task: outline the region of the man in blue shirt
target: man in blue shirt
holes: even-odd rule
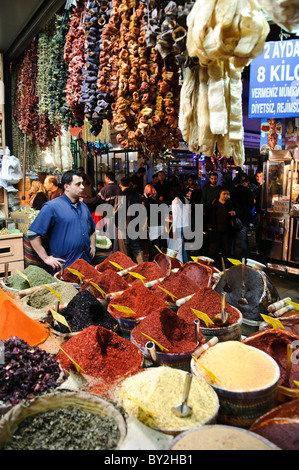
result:
[[[81,196],[84,189],[82,176],[77,170],[69,170],[63,174],[61,182],[64,193],[59,197],[45,203],[40,212],[30,227],[27,234],[33,248],[46,265],[50,266],[52,272],[61,269],[61,263],[65,263],[65,267],[69,266],[77,259],[84,259],[92,264],[92,259],[95,255],[95,224],[88,208],[84,203],[79,201],[79,197]],[[47,237],[49,248],[49,255],[42,243],[41,237]]]

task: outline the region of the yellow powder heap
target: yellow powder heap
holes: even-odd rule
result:
[[[264,388],[273,383],[277,373],[277,369],[271,358],[257,349],[237,341],[225,341],[227,342],[218,343],[201,355],[194,365],[196,370],[202,378],[210,382],[212,381],[210,371],[214,377],[214,385],[225,389],[232,390],[252,391]]]

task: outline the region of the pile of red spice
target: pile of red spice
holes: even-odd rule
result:
[[[171,272],[170,274],[151,288],[151,291],[160,298],[166,302],[173,304],[175,304],[175,301],[182,298],[192,294],[199,290],[199,286],[194,282],[190,278],[184,274],[180,272]],[[161,289],[162,288],[166,290],[175,296],[174,301],[171,296]]]
[[[194,325],[191,325],[182,318],[180,318],[170,309],[167,306],[163,311],[154,312],[140,322],[132,331],[132,339],[143,348],[150,339],[143,335],[145,334],[149,336],[168,350],[163,352],[168,353],[185,354],[193,352],[196,348],[198,344],[196,340],[196,337]],[[201,332],[200,335],[200,343],[204,343],[204,338]],[[161,352],[157,346],[157,351]]]
[[[77,259],[76,261],[66,268],[65,269],[63,275],[63,281],[68,282],[80,284],[80,280],[78,276],[70,272],[68,268],[72,269],[77,271],[84,276],[82,279],[84,283],[87,280],[92,279],[97,273],[95,268],[85,260],[83,259]]]
[[[107,269],[102,273],[96,271],[96,276],[91,279],[82,286],[80,290],[84,290],[88,288],[92,291],[96,298],[103,298],[101,292],[93,286],[90,281],[94,283],[103,290],[106,294],[114,292],[122,291],[129,287],[127,282],[121,276],[111,269]]]
[[[130,341],[109,330],[99,326],[90,326],[68,340],[61,348],[84,370],[81,372],[94,377],[100,378],[107,382],[112,384],[119,379],[127,376],[139,370],[143,361],[143,356],[139,348]],[[60,350],[56,357],[64,370],[68,371],[75,368],[73,362]]]
[[[202,287],[183,305],[178,309],[177,314],[179,317],[193,324],[194,320],[198,318],[195,314],[191,309],[194,309],[204,313],[213,321],[214,315],[221,313],[221,300],[222,296],[210,287]],[[226,303],[226,311],[230,314],[229,318],[229,322],[228,326],[234,324],[238,322],[240,318],[240,314],[238,310],[231,306],[230,304]],[[203,327],[208,327],[203,320],[200,320],[200,326]],[[209,324],[208,328],[220,328],[215,324]]]
[[[162,270],[156,263],[152,262],[144,262],[139,264],[129,271],[139,274],[144,277],[143,282],[147,282],[165,277],[165,273]],[[130,284],[132,284],[135,280],[136,282],[136,277],[132,276],[128,273],[128,274],[124,276],[126,281]]]
[[[165,303],[154,294],[138,279],[132,286],[128,288],[121,294],[112,300],[110,302],[108,306],[109,312],[115,317],[123,318],[125,319],[129,317],[132,319],[136,319],[144,317],[148,315],[153,312],[162,311],[166,307]],[[129,315],[114,308],[113,305],[129,307],[135,314],[129,314]]]
[[[98,265],[97,264],[96,268],[99,272],[103,272],[108,269],[111,270],[116,271],[116,272],[121,270],[117,268],[110,262],[116,263],[124,269],[131,268],[129,267],[135,266],[136,263],[129,257],[123,253],[119,251],[116,251],[110,255],[102,262]]]
[[[294,381],[299,381],[299,365],[293,360],[291,370],[289,377],[287,375],[287,345],[298,342],[299,338],[298,336],[284,330],[278,329],[270,329],[263,331],[257,332],[246,338],[243,342],[248,345],[252,346],[265,352],[277,362],[280,372],[279,384],[286,387],[295,389],[297,387]],[[295,353],[296,355],[296,348]]]

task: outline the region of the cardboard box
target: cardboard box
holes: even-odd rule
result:
[[[19,223],[30,224],[29,218],[28,215],[23,212],[20,211],[10,212],[10,217],[16,219],[17,222]]]

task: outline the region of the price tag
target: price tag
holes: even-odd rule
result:
[[[129,307],[123,306],[112,304],[110,305],[115,308],[117,311],[127,314],[127,316],[130,316],[131,314],[136,315],[136,313],[131,309]]]
[[[132,272],[127,273],[130,274],[130,275],[139,279],[144,283],[144,279],[145,281],[146,279],[145,277],[138,273]]]
[[[113,266],[122,271],[125,269],[123,268],[118,264],[114,262],[109,260],[109,261]]]
[[[78,372],[83,371],[85,374],[85,372],[82,367],[77,364],[60,346],[60,350],[66,355],[75,366],[75,367],[77,371]]]
[[[178,298],[173,294],[171,293],[167,290],[160,286],[156,286],[166,293],[171,297],[173,301],[176,301],[174,300]]]
[[[106,294],[97,284],[91,281],[90,280],[90,284],[100,292],[103,298],[105,298]]]
[[[242,262],[236,259],[227,258],[229,262],[230,260],[231,264],[236,265],[241,265],[242,263]]]
[[[58,298],[59,302],[61,301],[62,296],[49,286],[48,285],[44,285],[44,287],[45,287]]]
[[[79,278],[80,283],[84,282],[82,281],[84,277],[84,275],[78,271],[74,269],[70,268],[66,268],[67,270]]]
[[[70,331],[71,333],[71,330],[69,326],[67,321],[64,316],[59,314],[59,313],[52,309],[50,309],[51,312],[54,319],[60,323],[66,326]]]
[[[157,250],[158,251],[163,254],[163,253],[158,246],[154,245]]]
[[[30,282],[27,276],[23,273],[17,269],[16,268],[16,273],[28,282],[30,288],[31,287],[32,287]]]
[[[267,315],[261,314],[260,314],[264,321],[270,324],[274,329],[279,328],[285,329],[284,328],[284,327],[280,320],[275,318],[273,318]]]
[[[297,310],[299,310],[299,304],[292,301],[286,300],[286,302],[292,306]]]
[[[196,360],[203,369],[209,374],[211,381],[211,383],[215,383],[216,379],[219,383],[219,379],[214,375],[212,371],[211,371],[202,364],[199,360],[199,359],[194,356],[192,356],[194,360]]]
[[[207,327],[210,324],[214,324],[214,322],[210,319],[208,315],[202,312],[192,308],[191,309],[196,316],[206,324]]]
[[[143,333],[140,333],[143,335],[148,338],[148,339],[156,344],[161,350],[162,351],[169,351],[169,350],[160,344],[155,340],[149,336]]]

